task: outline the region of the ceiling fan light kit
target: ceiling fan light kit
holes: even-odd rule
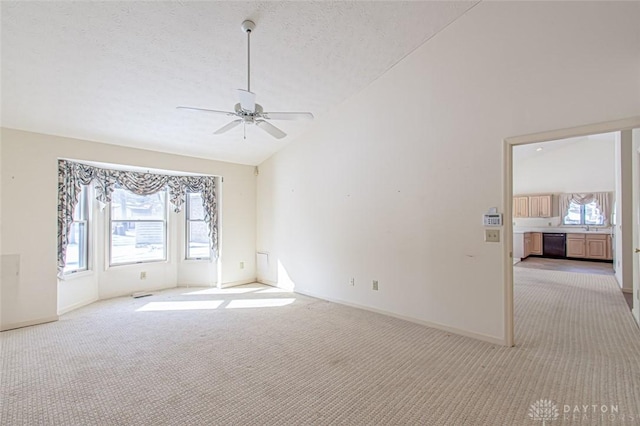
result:
[[[185,106],[178,106],[177,109],[182,109],[203,112],[207,112],[220,115],[225,115],[238,118],[223,126],[214,132],[214,135],[218,135],[223,134],[242,124],[244,132],[244,139],[246,139],[246,125],[255,125],[275,138],[282,139],[287,134],[266,120],[310,120],[314,118],[312,113],[308,112],[265,112],[260,104],[256,104],[256,97],[255,93],[251,92],[250,79],[250,36],[256,26],[254,22],[250,20],[246,20],[241,24],[242,31],[247,34],[247,89],[238,89],[236,90],[239,101],[234,107],[234,111],[232,112]]]

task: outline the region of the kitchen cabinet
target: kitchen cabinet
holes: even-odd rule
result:
[[[552,195],[548,194],[548,195],[522,196],[517,196],[513,197],[513,218],[530,217],[551,217],[552,213]]]
[[[525,217],[529,217],[529,196],[518,196],[513,198],[513,217],[516,218]]]
[[[538,232],[532,232],[530,236],[530,254],[535,255],[542,255],[543,253],[542,238],[542,233]]]
[[[601,260],[612,260],[611,236],[606,234],[584,234],[573,233],[567,234],[566,245],[566,256],[573,258],[581,258]]]
[[[542,233],[538,232],[525,232],[527,233],[514,234],[513,257],[516,258],[524,259],[532,255],[542,255]]]
[[[586,257],[590,259],[594,259],[607,260],[607,242],[608,236],[604,234],[587,234],[585,239],[586,247]]]
[[[529,196],[529,217],[551,217],[551,211],[552,195],[539,195],[537,196]]]
[[[586,258],[586,253],[585,234],[570,233],[566,237],[566,257],[579,258]]]
[[[531,233],[525,233],[524,238],[524,247],[523,249],[524,253],[523,258],[526,258],[530,256],[531,252]]]

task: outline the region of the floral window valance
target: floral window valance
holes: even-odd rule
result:
[[[217,199],[216,192],[215,178],[211,176],[176,176],[106,169],[66,160],[58,160],[58,273],[61,277],[65,266],[66,252],[69,239],[69,234],[73,220],[73,214],[78,201],[82,185],[94,184],[97,200],[104,204],[109,203],[115,187],[120,187],[139,195],[150,195],[168,188],[170,202],[174,206],[174,212],[179,212],[184,204],[187,192],[201,192],[205,215],[204,219],[208,226],[211,247],[214,258],[218,257]]]

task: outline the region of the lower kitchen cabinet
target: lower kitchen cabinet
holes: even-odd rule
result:
[[[527,258],[531,253],[531,233],[525,233],[524,236],[524,250],[523,258]]]
[[[604,234],[573,234],[567,234],[566,241],[566,256],[570,258],[581,258],[603,260],[612,260],[611,247],[611,239],[610,235]]]
[[[531,233],[530,234],[530,254],[535,255],[542,255],[543,253],[542,237],[542,233],[538,232],[533,232]]]
[[[581,258],[587,257],[586,253],[585,234],[566,234],[566,257]]]
[[[585,239],[586,245],[586,257],[592,259],[607,260],[607,242],[608,236],[603,234],[591,235],[587,234]]]
[[[526,258],[531,255],[543,255],[542,246],[542,233],[538,232],[525,232],[523,240],[523,253],[522,258]]]

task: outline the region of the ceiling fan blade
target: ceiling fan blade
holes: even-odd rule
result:
[[[207,112],[211,113],[220,114],[231,116],[237,115],[235,113],[231,112],[215,110],[192,107],[182,106],[177,106],[176,109],[181,109],[195,111]]]
[[[268,133],[274,137],[278,139],[283,139],[286,135],[286,133],[266,121],[262,120],[256,120],[255,124],[260,128]]]
[[[314,117],[312,113],[306,112],[264,112],[261,114],[263,118],[275,120],[312,120]]]
[[[241,108],[246,111],[255,112],[255,105],[256,105],[255,101],[256,97],[255,93],[245,90],[241,89],[237,89],[238,96],[240,101]]]
[[[219,135],[224,133],[236,127],[240,124],[241,124],[243,120],[241,119],[237,119],[227,124],[214,132],[215,135]]]

